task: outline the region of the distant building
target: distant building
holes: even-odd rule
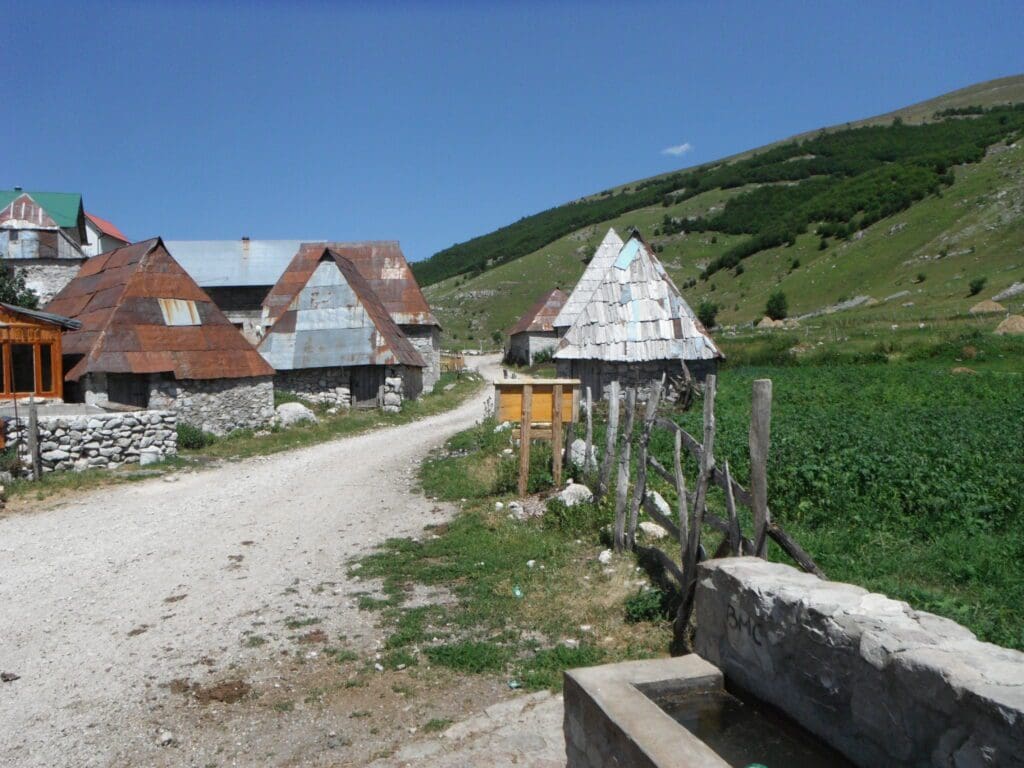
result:
[[[71,193],[28,192],[17,187],[12,190],[0,190],[0,256],[5,262],[6,269],[24,272],[27,287],[39,295],[41,303],[45,303],[72,279],[86,258],[81,246],[86,238],[86,220],[80,195]]]
[[[530,308],[509,332],[509,344],[506,356],[506,361],[513,364],[532,365],[536,356],[542,352],[553,352],[558,343],[558,336],[552,323],[564,306],[568,296],[561,289],[555,288],[546,294]]]
[[[259,343],[269,325],[263,315],[263,303],[272,288],[304,246],[316,251],[326,247],[350,261],[372,288],[395,322],[424,359],[423,391],[431,391],[440,374],[440,326],[430,309],[398,243],[394,241],[338,242],[306,240],[253,240],[244,238],[230,241],[167,241],[169,250],[221,308],[233,323],[254,343]]]
[[[701,380],[716,369],[718,361],[724,356],[684,299],[648,245],[635,233],[622,248],[561,340],[555,356],[558,377],[580,378],[583,387],[591,387],[594,397],[601,397],[606,386],[615,379],[623,386],[647,386],[665,374],[671,377],[681,374],[684,362],[695,379]]]
[[[265,425],[274,417],[273,370],[171,256],[159,237],[100,254],[88,260],[74,279],[47,305],[47,310],[80,321],[81,327],[64,334],[65,400],[107,407],[176,410],[179,420],[218,435],[237,429]]]
[[[613,227],[609,229],[553,323],[554,328],[559,338],[564,336],[593,294],[624,245],[623,241]]]
[[[258,348],[264,359],[276,370],[275,387],[309,399],[341,406],[381,406],[397,411],[403,397],[416,398],[422,390],[424,360],[392,318],[374,290],[351,261],[329,248],[306,246],[299,251],[265,299],[263,318],[270,325]]]
[[[112,223],[86,211],[85,218],[86,239],[82,246],[83,253],[87,256],[94,256],[130,244],[128,238]]]

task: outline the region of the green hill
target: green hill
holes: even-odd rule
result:
[[[769,292],[780,289],[788,296],[791,315],[812,312],[862,296],[864,305],[850,312],[893,323],[944,321],[962,314],[974,303],[1024,278],[1024,106],[1003,104],[1024,101],[1024,75],[985,83],[850,126],[816,131],[726,160],[633,183],[535,215],[441,253],[414,267],[454,344],[490,342],[495,332],[505,330],[539,294],[555,285],[571,288],[609,225],[624,232],[635,225],[645,234],[692,305],[713,301],[719,308],[718,323],[739,324],[760,318]],[[971,280],[984,277],[986,282],[979,296],[968,296]]]

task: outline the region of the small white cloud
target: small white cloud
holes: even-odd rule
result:
[[[685,142],[678,145],[668,147],[662,150],[661,154],[679,157],[689,152],[694,148],[690,142]]]

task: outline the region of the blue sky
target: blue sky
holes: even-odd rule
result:
[[[83,192],[87,209],[111,219],[135,240],[158,234],[168,239],[258,238],[400,239],[408,257],[415,260],[544,208],[627,181],[720,157],[802,131],[880,113],[982,80],[1024,72],[1024,18],[1018,1],[1001,3],[530,3],[129,2],[19,5],[4,0],[6,83],[0,145],[5,148],[1,186]]]

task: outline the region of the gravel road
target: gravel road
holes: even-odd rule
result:
[[[286,621],[312,617],[331,636],[374,638],[373,614],[358,611],[351,595],[359,585],[346,578],[346,562],[392,536],[421,535],[424,525],[449,518],[453,509],[429,501],[412,488],[417,465],[429,450],[481,418],[487,391],[455,410],[413,423],[272,456],[250,459],[212,469],[99,490],[60,502],[52,508],[0,518],[0,670],[21,676],[0,686],[0,762],[8,766],[204,765],[181,749],[173,757],[158,744],[162,737],[185,741],[168,700],[168,681],[258,668],[281,652]],[[480,358],[484,375],[494,375],[495,358]]]

